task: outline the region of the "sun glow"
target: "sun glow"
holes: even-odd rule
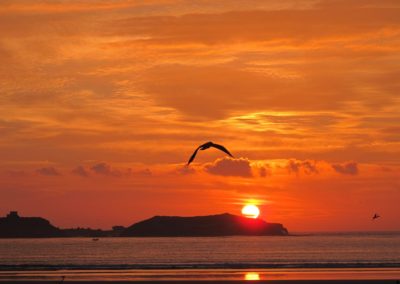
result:
[[[248,204],[243,207],[241,212],[242,214],[243,215],[248,218],[257,218],[259,216],[260,212],[259,208],[256,205],[252,204]]]
[[[255,272],[246,272],[244,279],[247,281],[256,281],[260,280],[260,278],[259,273]]]

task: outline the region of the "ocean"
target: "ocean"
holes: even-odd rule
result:
[[[0,280],[12,276],[16,278],[30,275],[44,277],[64,274],[71,275],[94,275],[101,273],[126,277],[129,272],[146,274],[152,274],[148,271],[176,271],[207,271],[280,271],[316,269],[359,269],[363,270],[380,269],[399,271],[400,265],[400,232],[394,233],[381,232],[383,233],[341,233],[319,234],[301,234],[289,236],[258,236],[162,238],[101,238],[98,242],[88,238],[19,239],[0,239]]]

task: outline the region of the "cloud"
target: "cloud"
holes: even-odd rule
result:
[[[290,159],[292,160],[289,160],[286,166],[286,167],[290,174],[291,173],[300,174],[298,173],[302,172],[308,175],[313,174],[317,174],[320,172],[319,171],[316,165],[317,162],[316,161],[312,162],[308,160],[302,161],[296,160]]]
[[[356,81],[361,84],[370,84],[363,78],[356,76],[349,81],[346,73],[337,73],[334,68],[344,68],[339,63],[322,61],[311,66],[306,64],[295,67],[291,71],[302,75],[289,78],[279,75],[280,70],[276,70],[277,74],[266,72],[255,72],[250,68],[241,68],[233,64],[219,64],[199,66],[180,64],[164,64],[143,72],[144,76],[138,83],[143,91],[152,97],[158,105],[174,108],[186,116],[205,119],[218,119],[227,117],[232,113],[241,113],[259,111],[263,109],[285,111],[289,110],[310,111],[317,109],[323,111],[330,111],[340,109],[349,101],[358,101],[367,99],[369,96],[352,88],[350,81]],[[392,92],[388,92],[387,98]],[[333,122],[328,119],[327,123]]]
[[[342,1],[331,3],[329,7],[322,5],[309,9],[296,9],[268,11],[234,11],[225,13],[209,14],[196,13],[178,16],[136,17],[119,21],[110,26],[114,34],[147,37],[141,43],[148,47],[157,46],[157,56],[172,56],[146,70],[138,80],[138,87],[151,97],[160,106],[170,107],[191,118],[216,119],[227,118],[230,114],[264,110],[315,111],[348,110],[348,104],[358,102],[362,104],[377,103],[381,105],[390,104],[396,97],[399,87],[390,66],[386,66],[386,60],[380,60],[384,54],[397,57],[395,53],[397,43],[395,39],[400,25],[398,5],[389,9],[385,4],[364,5],[354,4],[349,8]],[[330,124],[335,121],[322,116],[312,120],[300,117],[299,124]],[[207,58],[203,54],[214,54],[215,50],[224,58],[220,61]],[[364,56],[372,57],[364,67],[355,59]],[[366,92],[353,86],[363,86],[374,92]],[[385,40],[384,47],[377,44],[383,36]],[[169,44],[178,49],[171,55]],[[188,57],[197,59],[195,65]],[[193,55],[197,52],[201,53],[198,57]],[[243,49],[235,46],[239,43]],[[363,68],[367,72],[358,72]],[[376,92],[380,92],[381,96],[376,96]]]
[[[109,176],[114,177],[121,177],[140,176],[145,177],[152,176],[152,174],[151,170],[147,168],[143,169],[134,170],[130,168],[120,169],[116,169],[114,168],[110,165],[104,162],[103,162],[95,164],[91,167],[91,171],[99,175]]]
[[[271,171],[270,170],[269,165],[265,165],[267,166],[263,166],[259,167],[259,171],[258,169],[259,175],[261,177],[266,177],[270,175],[271,175]]]
[[[61,175],[59,171],[55,168],[53,167],[42,167],[44,168],[37,169],[36,172],[41,175],[48,176],[59,176]]]
[[[381,171],[386,172],[391,172],[394,170],[390,167],[384,166],[381,166],[380,170],[381,168]]]
[[[75,168],[72,171],[72,173],[78,175],[82,177],[89,177],[89,171],[87,170],[82,166],[79,166]]]
[[[214,163],[205,165],[204,168],[205,171],[211,174],[217,175],[228,176],[232,176],[251,177],[253,176],[252,171],[249,160],[245,158],[241,158],[235,159],[225,157],[223,158],[217,159]]]
[[[398,35],[400,22],[398,4],[385,4],[381,1],[320,1],[331,4],[299,8],[298,3],[282,9],[261,9],[242,1],[231,8],[207,0],[207,6],[219,9],[204,9],[203,4],[191,6],[191,12],[173,7],[154,12],[153,8],[130,13],[114,11],[109,14],[70,13],[72,2],[48,3],[47,14],[27,0],[20,7],[35,6],[34,11],[15,14],[4,12],[0,20],[0,60],[5,62],[0,71],[4,75],[0,108],[3,114],[0,124],[0,157],[9,161],[37,160],[52,156],[60,169],[79,164],[79,160],[92,160],[98,157],[116,167],[125,161],[145,164],[170,163],[175,165],[185,160],[192,149],[176,147],[183,135],[188,145],[206,137],[225,136],[241,150],[241,155],[252,159],[288,158],[367,162],[374,161],[394,162],[399,153],[398,141],[399,101]],[[126,169],[90,169],[92,164],[85,168],[92,175],[125,175]],[[203,124],[192,124],[194,118],[211,121]],[[257,176],[265,174],[252,165],[252,173]],[[97,5],[88,5],[80,1],[79,6],[96,9]],[[312,164],[303,169],[312,174]],[[50,14],[57,5],[57,14]],[[41,162],[34,169],[46,165]]]
[[[21,170],[8,170],[6,171],[6,175],[7,175],[11,177],[18,177],[18,178],[27,176],[27,173],[25,171]]]
[[[309,40],[339,36],[357,35],[381,29],[387,26],[399,24],[398,7],[392,8],[378,7],[368,8],[348,7],[344,5],[335,7],[335,9],[320,7],[320,9],[308,9],[267,11],[263,10],[253,11],[234,11],[223,13],[188,14],[180,16],[133,17],[115,22],[107,28],[107,33],[114,34],[147,36],[148,41],[166,44],[189,43],[217,44],[225,42],[255,41],[288,40],[303,42]]]
[[[333,164],[331,165],[333,169],[337,172],[341,174],[350,175],[357,175],[359,172],[358,168],[358,164],[355,162],[346,162],[348,163],[338,164]]]
[[[148,168],[144,168],[146,169],[136,170],[128,169],[126,173],[124,174],[128,176],[130,175],[135,176],[151,176],[153,175],[152,171]]]
[[[110,165],[104,162],[93,165],[91,168],[91,170],[95,172],[96,174],[108,176],[113,176],[118,177],[122,175],[122,172],[118,170],[114,169],[112,169]]]
[[[186,165],[185,166],[181,166],[176,168],[175,172],[181,175],[187,175],[196,173],[196,170],[192,167],[190,167]]]

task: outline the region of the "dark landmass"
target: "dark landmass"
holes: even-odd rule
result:
[[[89,228],[83,228],[77,227],[79,228],[62,229],[63,232],[65,237],[90,237],[94,238],[103,237],[119,237],[123,230],[125,230],[125,227],[121,226],[115,226],[110,230],[93,229]]]
[[[114,226],[111,230],[107,230],[84,228],[61,229],[54,226],[46,219],[39,217],[20,217],[16,211],[12,211],[4,218],[0,218],[0,238],[42,238],[65,237],[90,237],[94,238],[103,237],[118,237],[125,228],[122,226]]]
[[[35,238],[58,237],[62,237],[63,233],[60,229],[53,226],[48,220],[38,217],[19,217],[17,212],[13,211],[8,214],[5,218],[0,218],[0,238],[21,238],[26,237]]]
[[[157,237],[186,236],[215,236],[252,235],[288,235],[287,229],[280,224],[274,223],[268,223],[260,219],[255,219],[238,216],[226,213],[218,215],[190,217],[155,216],[151,218],[137,223],[127,228],[120,226],[115,226],[110,230],[105,230],[85,228],[79,228],[61,229],[54,226],[46,219],[39,217],[21,217],[14,211],[8,214],[5,218],[0,218],[0,238],[40,238],[63,237],[89,237],[93,238],[106,237]]]
[[[247,218],[226,213],[225,214],[205,216],[189,217],[156,216],[132,225],[122,232],[121,237],[163,237],[198,236],[232,236],[236,235],[249,236],[280,235],[288,235],[288,231],[282,224],[274,223],[268,223],[260,219]]]

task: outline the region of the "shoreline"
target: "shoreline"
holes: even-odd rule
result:
[[[75,270],[39,271],[0,271],[0,283],[8,282],[29,283],[60,283],[63,278],[65,283],[96,283],[100,282],[113,283],[165,283],[201,283],[205,282],[232,283],[241,283],[250,281],[254,281],[272,283],[334,283],[396,283],[400,278],[400,268],[340,269],[334,269],[222,269],[206,270],[202,269],[158,270]]]
[[[250,281],[243,280],[221,281],[209,280],[201,281],[203,280],[197,281],[194,280],[190,281],[185,280],[181,281],[177,281],[66,281],[62,282],[58,281],[46,281],[44,283],[52,284],[68,283],[81,284],[94,284],[98,283],[113,284],[171,284],[175,283],[186,284],[217,283],[222,284],[232,284],[247,283]],[[395,280],[259,280],[261,281],[254,281],[258,283],[275,284],[304,284],[308,283],[315,284],[396,284],[400,283],[399,281]],[[0,283],[8,283],[31,284],[40,284],[45,281],[6,281],[4,282],[0,280]]]

